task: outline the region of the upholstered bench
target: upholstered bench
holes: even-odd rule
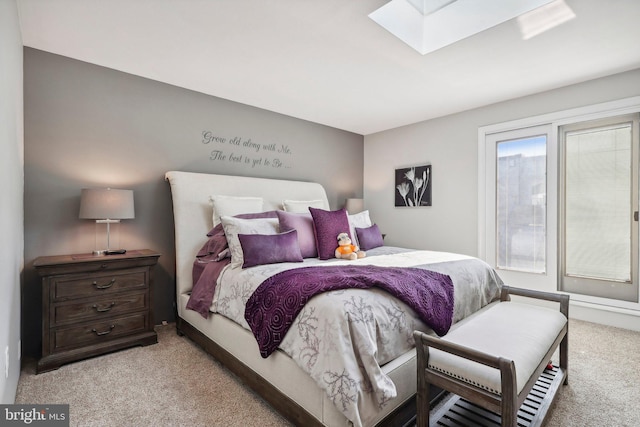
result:
[[[501,417],[501,426],[518,426],[518,411],[548,364],[556,349],[560,346],[559,366],[556,370],[555,382],[567,384],[568,353],[568,295],[520,289],[504,286],[500,301],[488,307],[468,321],[451,330],[448,334],[441,338],[425,334],[418,331],[414,332],[417,351],[417,427],[429,426],[429,385],[437,386]],[[527,422],[532,426],[542,424],[557,391],[557,387],[541,397],[537,411]],[[510,295],[535,298],[559,303],[559,309],[545,307],[524,302],[512,302]]]

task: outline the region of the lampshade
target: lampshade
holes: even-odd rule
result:
[[[135,217],[134,212],[133,190],[125,190],[105,188],[97,189],[82,189],[80,207],[79,218],[86,219],[131,219]]]
[[[348,213],[353,214],[361,212],[364,210],[364,200],[360,198],[347,198],[345,205],[346,210],[347,209]]]

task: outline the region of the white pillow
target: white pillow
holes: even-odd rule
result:
[[[294,213],[309,213],[308,207],[312,207],[322,209],[328,208],[323,200],[310,200],[306,201],[288,200],[284,200],[283,205],[284,211]]]
[[[210,197],[213,207],[213,225],[214,227],[220,223],[220,218],[223,216],[234,216],[239,214],[263,212],[263,199],[260,197],[244,197],[220,195],[212,195]]]
[[[368,209],[359,213],[351,215],[352,214],[348,215],[349,226],[352,239],[352,243],[355,245],[360,246],[357,238],[357,234],[354,228],[367,228],[373,225],[370,218]]]
[[[244,260],[243,253],[238,234],[277,234],[279,231],[279,222],[278,218],[269,218],[247,219],[236,218],[228,216],[222,216],[221,221],[228,243],[229,249],[231,256],[231,261],[230,265],[233,267],[242,267]]]

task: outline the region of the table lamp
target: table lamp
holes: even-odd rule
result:
[[[106,249],[100,246],[99,239],[100,232],[96,228],[96,249],[92,252],[96,255],[104,255],[123,254],[127,251],[124,249],[111,249],[111,225],[119,223],[121,219],[131,219],[135,217],[134,210],[133,191],[107,188],[95,188],[93,189],[81,189],[81,196],[79,218],[84,219],[95,219],[97,228],[101,224],[106,224]]]

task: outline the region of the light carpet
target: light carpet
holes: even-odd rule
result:
[[[177,335],[173,324],[156,327],[159,343],[146,347],[137,347],[63,366],[55,371],[35,375],[35,361],[25,362],[18,385],[16,403],[41,404],[70,403],[70,426],[283,426],[291,425],[216,361],[188,339]],[[554,407],[548,418],[547,426],[577,427],[592,426],[640,426],[640,411],[636,408],[640,399],[640,333],[571,319],[569,330],[569,385],[561,387]]]

